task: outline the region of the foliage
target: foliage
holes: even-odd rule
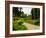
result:
[[[20,15],[24,13],[20,10],[23,8],[19,7],[21,8],[15,7],[13,7],[13,14],[14,18],[16,16],[20,17],[18,16],[22,16]]]
[[[33,20],[35,16],[35,20],[36,19],[40,17],[40,9],[38,8],[32,8],[31,12],[32,16],[32,18]]]
[[[13,30],[27,30],[27,28],[23,25],[23,21],[21,20],[22,21],[16,20],[14,21],[13,22]]]
[[[40,25],[40,19],[38,19],[34,21],[33,24],[36,25]]]

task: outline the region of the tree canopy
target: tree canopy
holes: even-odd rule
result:
[[[24,13],[20,10],[23,8],[19,7],[21,8],[15,7],[13,7],[13,16],[19,16],[17,17],[22,16],[20,15]]]
[[[40,9],[38,8],[32,8],[31,12],[32,16],[32,19],[36,19],[40,17]]]

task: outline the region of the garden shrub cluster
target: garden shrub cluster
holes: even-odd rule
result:
[[[23,25],[23,20],[21,20],[17,18],[14,18],[14,21],[13,21],[13,30],[27,30],[27,28],[25,27],[25,25]],[[16,19],[17,19],[17,20]],[[20,20],[20,21],[19,20]]]
[[[36,25],[40,25],[40,19],[37,19],[33,21],[33,24]]]

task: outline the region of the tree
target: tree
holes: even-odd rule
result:
[[[13,16],[17,16],[18,12],[19,12],[18,7],[13,7]]]
[[[32,16],[32,19],[36,19],[40,17],[40,9],[38,8],[32,8],[31,12]]]
[[[21,16],[22,13],[21,10],[23,8],[19,7],[13,7],[13,16],[19,16],[17,17]]]
[[[19,9],[18,16],[21,16],[22,12],[21,10],[23,9],[20,7],[19,6],[18,11]]]

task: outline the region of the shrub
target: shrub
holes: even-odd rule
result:
[[[23,21],[21,20],[20,21],[18,20],[13,21],[13,30],[27,30],[27,28],[23,25]],[[19,22],[18,22],[19,21]]]
[[[40,19],[36,19],[33,23],[33,24],[38,25],[40,25]]]
[[[22,25],[24,23],[21,21],[17,23],[20,25]]]

